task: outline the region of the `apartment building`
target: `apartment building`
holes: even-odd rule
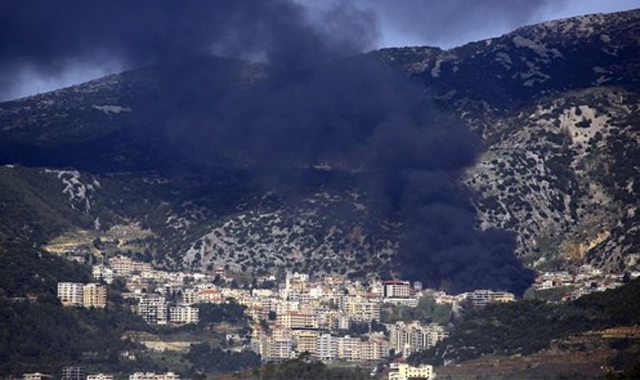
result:
[[[100,373],[101,374],[96,374],[88,375],[86,379],[87,380],[114,380],[114,376],[113,375]]]
[[[53,376],[46,374],[38,372],[34,372],[36,373],[24,373],[22,379],[25,380],[44,380],[51,379],[54,377]]]
[[[96,265],[92,267],[92,272],[93,278],[97,280],[101,280],[108,284],[109,284],[113,283],[114,277],[114,271],[110,268],[104,265]]]
[[[443,326],[434,323],[426,325],[424,325],[417,321],[407,323],[400,321],[389,327],[389,338],[390,346],[399,354],[406,358],[413,353],[422,350],[432,347],[438,342],[446,338],[448,334]]]
[[[359,296],[355,296],[353,297],[347,297],[344,303],[343,309],[347,314],[351,320],[359,322],[370,322],[373,320],[380,321],[380,303],[378,299],[374,299],[372,300],[368,298]]]
[[[396,280],[383,281],[383,297],[388,298],[409,298],[411,295],[411,288],[410,281]]]
[[[291,329],[318,329],[318,318],[316,314],[308,313],[296,312],[292,311],[285,313],[281,314],[277,314],[277,323],[284,328]]]
[[[141,298],[137,307],[137,312],[147,323],[152,324],[165,325],[167,322],[167,303],[165,297],[155,294],[145,294],[140,297]]]
[[[199,291],[198,296],[198,302],[205,303],[225,303],[225,298],[221,291],[217,289],[204,289]]]
[[[83,290],[83,307],[101,308],[105,308],[107,300],[107,291],[106,286],[101,285],[93,283],[84,285]]]
[[[173,323],[179,323],[183,324],[190,323],[198,323],[199,319],[199,308],[186,305],[177,305],[170,307],[169,312],[169,321]]]
[[[60,282],[57,286],[57,296],[58,298],[64,306],[75,306],[82,307],[84,302],[84,284],[80,283],[64,282]]]
[[[307,352],[314,356],[317,354],[317,343],[320,333],[316,330],[294,330],[291,335],[292,335],[295,351],[299,354]]]
[[[157,374],[153,372],[135,372],[129,376],[129,380],[180,380],[179,375],[172,372],[167,372],[163,374]]]
[[[265,342],[264,351],[260,354],[263,356],[263,360],[268,361],[281,361],[293,358],[294,356],[293,344],[293,340],[290,336],[288,337],[268,337]]]
[[[76,366],[66,366],[68,367],[63,367],[61,380],[86,380],[86,373],[84,367]]]
[[[109,267],[113,270],[114,275],[119,276],[129,276],[135,273],[149,272],[153,270],[151,264],[131,259],[127,257],[123,256],[118,256],[109,259],[108,263]]]
[[[415,367],[405,363],[391,363],[389,373],[388,380],[398,380],[421,379],[425,379],[429,380],[435,377],[432,365],[422,365],[418,367]]]
[[[373,336],[369,336],[365,341],[359,337],[349,337],[351,336],[338,337],[334,339],[336,346],[336,358],[354,362],[367,361],[373,361],[380,360],[388,356],[389,353],[388,344],[381,336],[373,334]]]
[[[316,340],[316,348],[315,352],[318,359],[322,361],[329,361],[333,360],[337,358],[337,342],[335,337],[328,333],[321,333]]]
[[[468,299],[472,302],[474,306],[481,307],[486,305],[490,303],[499,302],[511,302],[515,301],[515,295],[511,293],[505,292],[492,291],[490,290],[480,289],[469,293],[465,293],[461,295],[463,299],[464,298]]]

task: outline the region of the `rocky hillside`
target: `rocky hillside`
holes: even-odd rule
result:
[[[637,141],[640,69],[640,10],[607,15],[593,15],[549,22],[522,28],[501,37],[471,44],[448,51],[426,48],[389,49],[373,53],[392,66],[404,71],[428,88],[434,100],[453,110],[483,136],[488,149],[476,165],[468,170],[462,181],[480,194],[476,204],[481,225],[504,228],[518,232],[518,253],[535,267],[557,266],[588,261],[602,265],[611,270],[620,270],[630,261],[629,254],[637,253],[639,242],[635,222],[638,199],[637,174]]]
[[[3,241],[16,240],[45,244],[84,232],[79,247],[91,246],[92,239],[119,240],[111,249],[141,251],[161,266],[211,270],[215,266],[256,273],[277,268],[356,275],[388,271],[401,239],[403,221],[371,202],[371,193],[353,178],[362,174],[352,166],[295,164],[305,179],[276,192],[255,180],[243,161],[228,159],[238,152],[225,152],[213,160],[200,160],[200,146],[177,146],[171,131],[185,123],[198,124],[205,120],[193,111],[203,104],[179,100],[215,101],[221,92],[239,93],[266,80],[264,66],[217,58],[200,58],[122,73],[73,87],[0,105],[0,164],[11,165],[0,168],[0,231]],[[477,193],[474,204],[480,229],[495,227],[516,232],[517,254],[532,267],[560,267],[588,262],[616,271],[628,265],[640,247],[640,232],[636,227],[638,192],[640,105],[640,10],[614,14],[586,16],[525,27],[498,38],[477,42],[447,51],[428,47],[379,50],[369,55],[419,84],[438,109],[453,113],[482,136],[486,150],[464,173],[459,181]],[[123,245],[124,236],[114,237],[114,227],[129,228],[146,231],[135,245]],[[206,99],[191,96],[196,86],[209,89]],[[169,92],[175,100],[158,102]]]

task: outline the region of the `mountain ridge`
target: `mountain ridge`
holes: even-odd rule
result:
[[[103,229],[136,221],[161,236],[147,247],[159,265],[205,270],[222,265],[244,272],[251,268],[257,272],[281,269],[359,275],[382,272],[395,260],[402,222],[374,211],[385,206],[358,202],[368,198],[367,192],[350,185],[351,178],[325,179],[338,172],[327,167],[309,171],[307,185],[293,185],[294,203],[268,193],[242,165],[228,167],[223,161],[193,163],[190,157],[199,156],[198,149],[176,147],[155,122],[166,116],[170,123],[183,122],[172,118],[173,112],[190,112],[199,104],[169,103],[171,113],[150,115],[157,97],[172,87],[188,100],[195,83],[189,73],[203,73],[205,80],[197,85],[234,92],[265,79],[262,66],[215,58],[200,58],[181,68],[181,64],[130,71],[51,93],[0,104],[0,163],[61,169],[73,166],[106,186],[96,190],[94,208],[65,211],[84,220],[59,227],[66,231],[93,226],[98,219]],[[462,174],[461,183],[478,193],[473,202],[481,229],[499,228],[516,233],[516,253],[528,264],[537,268],[564,268],[589,262],[613,271],[633,268],[628,257],[637,251],[640,240],[635,231],[637,198],[635,175],[637,115],[639,70],[640,10],[612,14],[584,16],[523,27],[503,36],[447,50],[428,47],[385,49],[367,54],[411,79],[441,111],[452,112],[481,136],[487,151]],[[3,215],[13,209],[20,213],[39,205],[5,203]],[[37,238],[37,244],[45,244],[61,233],[57,228]],[[15,231],[19,219],[3,222],[9,231]],[[17,167],[18,176],[32,175],[34,169]],[[218,100],[216,91],[198,101]],[[30,220],[27,224],[52,226],[50,222]],[[62,200],[50,198],[47,202],[60,205]],[[204,121],[195,114],[192,123]]]

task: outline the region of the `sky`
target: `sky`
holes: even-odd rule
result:
[[[111,3],[126,4],[121,7],[111,6],[104,12],[101,8],[109,1],[93,0],[84,1],[84,8],[69,0],[52,1],[56,9],[48,9],[45,0],[22,1],[14,0],[0,4],[0,102],[45,92],[79,83],[164,58],[150,48],[170,49],[186,39],[195,39],[194,47],[208,32],[216,35],[217,31],[205,26],[207,19],[190,8],[197,8],[201,1],[177,2],[175,6],[188,9],[173,9],[171,13],[184,16],[177,23],[184,24],[193,17],[197,18],[184,35],[175,36],[158,33],[151,38],[135,40],[128,44],[118,40],[140,32],[146,25],[148,30],[171,21],[161,12],[150,12],[137,4],[151,3],[142,1],[133,6],[123,1],[115,0]],[[451,48],[470,42],[501,35],[521,26],[548,20],[592,13],[621,11],[640,7],[640,0],[441,0],[286,0],[300,5],[313,19],[318,12],[326,11],[322,17],[316,17],[315,22],[325,28],[332,28],[332,18],[326,18],[327,10],[336,6],[361,12],[356,15],[365,20],[355,28],[367,29],[368,42],[359,45],[362,51],[385,47],[418,46],[426,45]],[[105,14],[105,23],[100,26],[104,32],[84,34],[82,20],[91,21],[83,13],[91,13],[92,6]],[[174,45],[158,42],[158,37],[176,41]],[[136,12],[147,19],[139,23]],[[340,17],[353,17],[347,12],[342,12]],[[212,15],[210,23],[221,22]],[[139,48],[144,54],[130,53]],[[255,3],[251,0],[244,0],[237,3]],[[67,34],[72,35],[69,41],[65,39]],[[222,4],[226,1],[209,1]],[[140,28],[130,25],[138,23]],[[68,48],[75,44],[77,49]],[[72,25],[79,25],[76,31]],[[229,51],[226,45],[223,53]]]

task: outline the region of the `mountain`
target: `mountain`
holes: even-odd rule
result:
[[[638,236],[635,228],[638,188],[634,180],[637,174],[637,147],[639,70],[638,39],[640,10],[605,15],[593,15],[549,22],[522,28],[501,37],[469,44],[449,51],[426,48],[386,49],[372,54],[421,82],[435,100],[454,111],[483,137],[488,149],[463,178],[464,183],[479,193],[476,205],[482,227],[493,226],[518,232],[518,255],[535,267],[562,266],[573,263],[590,262],[610,270],[622,270],[631,260],[628,255],[637,252]]]
[[[451,287],[455,290],[493,286],[523,291],[531,277],[510,260],[513,250],[524,263],[535,268],[564,268],[588,262],[613,272],[633,268],[640,241],[637,225],[639,139],[640,10],[612,14],[585,16],[524,27],[509,34],[447,50],[428,47],[385,49],[339,63],[325,63],[310,72],[289,73],[285,82],[266,65],[213,57],[193,57],[113,75],[73,87],[0,104],[0,222],[0,245],[20,243],[41,245],[53,252],[75,252],[88,260],[118,251],[141,255],[164,267],[210,270],[219,265],[247,275],[286,269],[360,276],[376,273],[388,276],[417,268],[433,280],[428,285]],[[520,283],[464,280],[498,265],[504,266],[487,277],[527,277]],[[406,127],[415,124],[434,125],[436,129]],[[397,77],[408,79],[408,84],[395,82]]]

